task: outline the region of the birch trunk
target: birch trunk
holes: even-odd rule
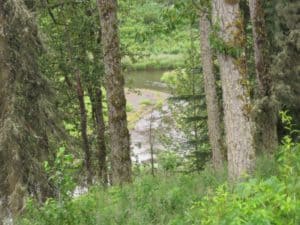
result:
[[[258,149],[260,149],[265,153],[272,153],[276,149],[278,144],[277,125],[277,114],[276,105],[272,97],[272,79],[269,71],[270,65],[270,58],[268,52],[269,47],[267,37],[265,19],[265,15],[263,7],[263,2],[259,0],[249,0],[249,5],[252,25],[254,48],[255,63],[257,80],[259,89],[258,94],[259,101],[258,108],[258,113],[257,124],[260,132],[259,133]]]
[[[226,140],[228,152],[228,168],[229,178],[231,181],[235,181],[239,179],[245,174],[249,174],[253,170],[255,157],[254,146],[253,130],[250,114],[251,107],[249,91],[247,89],[247,72],[245,54],[243,53],[237,56],[230,55],[226,50],[222,52],[219,52],[218,57],[220,68],[223,95],[224,111],[225,116],[224,117],[226,136]],[[239,6],[239,1],[232,1],[214,0],[213,11],[214,21],[219,22],[220,26],[219,38],[226,44],[225,49],[229,46],[242,49],[245,47],[245,41],[246,41],[243,29],[243,22]]]
[[[204,78],[204,83],[206,100],[208,119],[208,124],[209,138],[212,150],[212,155],[213,165],[216,171],[222,168],[224,159],[222,152],[222,145],[221,143],[222,139],[221,130],[220,123],[221,125],[220,114],[220,109],[218,103],[218,99],[216,89],[216,84],[215,75],[213,69],[213,58],[211,50],[209,43],[209,37],[211,30],[211,26],[206,12],[200,12],[200,20],[199,24],[200,36],[201,54],[203,70]]]
[[[105,86],[107,94],[107,98],[109,114],[109,127],[111,155],[112,183],[117,185],[122,183],[131,182],[131,166],[130,149],[129,132],[127,126],[126,103],[124,88],[124,78],[121,72],[121,60],[118,31],[117,10],[117,0],[98,0],[100,15],[100,19],[104,59],[105,71]]]

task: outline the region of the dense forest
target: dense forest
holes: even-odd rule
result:
[[[300,2],[296,0],[47,0],[0,0],[0,225],[194,225],[300,225]]]

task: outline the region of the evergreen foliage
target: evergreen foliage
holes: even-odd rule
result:
[[[300,59],[300,29],[299,25],[300,17],[299,13],[300,3],[296,1],[284,1],[277,4],[276,10],[278,15],[276,19],[277,29],[275,42],[275,46],[277,50],[274,54],[274,58],[272,72],[276,84],[275,88],[275,92],[282,109],[289,110],[299,130],[299,117],[300,105],[300,69],[299,65]]]
[[[182,154],[187,155],[192,166],[189,170],[202,170],[205,164],[209,159],[211,154],[208,140],[206,119],[207,119],[206,107],[204,98],[204,93],[203,78],[201,72],[201,68],[198,67],[199,54],[194,50],[196,46],[192,45],[186,61],[184,69],[165,74],[162,79],[169,87],[173,95],[170,99],[173,106],[174,115],[180,128],[185,134],[187,138],[184,142],[179,143],[179,150]],[[174,139],[173,144],[179,142]]]

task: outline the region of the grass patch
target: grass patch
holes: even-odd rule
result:
[[[140,105],[145,106],[150,106],[154,104],[151,100],[147,99],[145,99],[141,101],[140,104]]]
[[[125,57],[122,61],[124,66],[129,70],[136,70],[134,71],[141,70],[162,70],[175,69],[184,65],[184,58],[183,54],[155,54],[157,55],[152,55],[148,57],[145,57],[140,59],[136,62],[132,62],[129,58]]]

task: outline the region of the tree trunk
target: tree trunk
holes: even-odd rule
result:
[[[126,103],[124,88],[124,78],[121,72],[121,60],[118,31],[117,10],[117,0],[98,0],[100,15],[100,20],[102,31],[102,40],[104,57],[105,73],[105,86],[107,94],[108,109],[109,111],[109,127],[111,151],[112,184],[121,184],[127,182],[131,182],[131,166],[130,149],[129,132],[127,126]]]
[[[87,116],[85,104],[84,94],[84,90],[83,90],[81,81],[80,74],[78,71],[76,75],[77,89],[77,95],[79,103],[80,111],[81,134],[82,140],[82,146],[85,156],[85,164],[87,172],[87,182],[89,185],[92,184],[92,175],[91,160],[91,156],[88,138],[87,131]]]
[[[155,176],[154,167],[154,136],[153,131],[154,133],[153,126],[154,119],[153,115],[153,111],[152,110],[151,115],[149,121],[149,140],[150,152],[151,160],[150,158],[151,162],[151,173],[153,177]]]
[[[99,173],[99,177],[103,185],[106,185],[108,182],[107,166],[106,161],[106,154],[105,131],[105,125],[103,113],[102,100],[102,92],[101,87],[97,87],[95,91],[91,89],[89,90],[89,94],[92,107],[93,117],[94,126],[96,130],[97,139],[98,151]]]
[[[222,138],[221,131],[220,108],[218,103],[218,99],[216,89],[216,82],[215,75],[213,69],[213,58],[211,50],[209,43],[209,36],[211,32],[211,26],[206,12],[200,12],[200,20],[199,24],[200,36],[201,54],[204,78],[204,83],[206,99],[207,110],[208,118],[208,124],[209,138],[212,150],[212,157],[214,169],[218,170],[222,168],[224,159],[222,151]]]
[[[270,58],[268,52],[269,49],[267,37],[267,33],[265,21],[265,15],[263,7],[263,2],[259,0],[249,0],[250,14],[251,16],[254,46],[254,51],[256,71],[257,80],[259,89],[258,94],[258,111],[257,126],[260,131],[258,136],[260,141],[257,143],[257,147],[265,153],[272,153],[276,149],[278,144],[277,127],[277,113],[275,101],[273,100],[272,89],[272,80],[269,69],[270,67]]]
[[[226,136],[226,140],[228,151],[228,166],[229,178],[232,182],[242,177],[245,173],[248,174],[253,170],[255,155],[254,148],[251,116],[250,115],[251,108],[249,91],[247,85],[247,75],[246,60],[243,52],[246,42],[243,27],[243,21],[239,6],[239,1],[234,1],[214,0],[213,9],[214,21],[220,21],[220,29],[219,38],[224,46],[221,46],[223,50],[218,52],[218,57],[220,68],[223,96],[224,110],[225,117],[224,117]],[[232,54],[232,51],[237,51],[236,55]]]
[[[34,18],[22,0],[2,0],[0,6],[0,172],[0,200],[1,198],[0,212],[11,212],[14,218],[23,208],[24,204],[24,197],[29,194],[41,200],[45,200],[47,196],[53,195],[53,191],[50,186],[49,182],[43,168],[43,161],[51,158],[47,141],[48,139],[45,125],[49,123],[48,112],[48,99],[50,92],[47,81],[42,77],[38,65],[38,57],[42,52],[42,48]],[[1,215],[0,220],[1,221],[7,215]]]
[[[26,188],[23,178],[22,161],[20,154],[21,150],[20,146],[16,142],[15,138],[19,137],[17,130],[12,128],[17,121],[10,122],[9,120],[13,120],[15,115],[14,110],[16,100],[16,96],[14,92],[14,83],[10,82],[10,79],[13,75],[9,66],[10,44],[6,33],[8,24],[9,15],[5,14],[4,8],[1,4],[0,9],[0,92],[0,125],[1,123],[0,132],[0,160],[1,164],[0,183],[0,195],[1,201],[0,210],[3,215],[1,215],[0,222],[6,215],[7,217],[9,211],[15,215],[23,208],[23,200],[26,194],[25,190]]]

